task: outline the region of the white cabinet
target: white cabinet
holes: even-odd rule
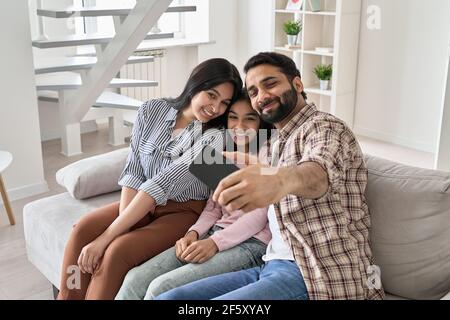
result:
[[[311,11],[310,0],[303,0],[302,10],[286,10],[287,0],[274,0],[273,11],[274,18],[273,29],[273,50],[291,57],[295,62],[301,73],[304,86],[310,102],[315,102],[318,108],[324,111],[332,113],[343,120],[351,127],[353,126],[359,41],[359,36],[361,13],[361,0],[320,0],[320,11]],[[298,39],[297,46],[287,46],[287,37],[283,30],[283,23],[289,20],[301,20],[303,27]],[[331,64],[333,68],[333,75],[328,90],[321,90],[319,86],[319,80],[313,72],[314,68],[320,64]]]

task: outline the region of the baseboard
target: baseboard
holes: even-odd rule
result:
[[[43,181],[43,182],[31,185],[24,186],[17,188],[7,190],[8,196],[10,201],[20,200],[21,199],[37,195],[49,191],[48,185],[46,181]],[[4,204],[3,203],[0,198],[0,204]]]
[[[375,130],[369,129],[360,126],[354,125],[353,131],[355,134],[382,141],[402,146],[413,149],[430,153],[435,153],[435,146],[427,143],[413,140],[389,134]]]

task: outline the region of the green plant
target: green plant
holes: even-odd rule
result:
[[[286,34],[289,35],[297,35],[301,32],[302,28],[302,22],[300,21],[286,21],[283,25],[283,29]]]
[[[314,74],[321,80],[330,80],[332,75],[332,66],[331,64],[329,65],[317,65],[314,69]]]

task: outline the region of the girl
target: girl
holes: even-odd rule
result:
[[[82,217],[72,231],[64,253],[59,299],[114,299],[126,274],[129,270],[172,246],[198,218],[204,207],[209,193],[207,187],[188,172],[188,165],[205,143],[217,148],[222,148],[226,111],[235,100],[242,87],[242,81],[236,67],[224,59],[211,59],[200,64],[192,72],[181,95],[174,99],[157,99],[146,102],[139,109],[131,140],[131,150],[124,170],[119,180],[122,189],[120,201],[98,209]],[[73,281],[74,266],[79,266],[75,270],[80,278],[79,283]]]
[[[268,227],[267,214],[267,208],[258,209],[245,215],[240,211],[230,213],[210,199],[196,224],[192,226],[184,237],[177,241],[176,245],[141,265],[133,269],[128,273],[116,299],[151,299],[159,294],[174,288],[199,279],[227,272],[250,268],[262,264],[261,258],[271,237]],[[228,114],[228,131],[237,149],[242,151],[249,152],[251,142],[256,140],[255,133],[260,129],[270,129],[268,124],[262,121],[251,106],[246,93],[243,93],[236,103],[232,105]]]

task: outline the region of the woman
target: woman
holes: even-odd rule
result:
[[[131,270],[127,275],[116,299],[120,300],[131,299],[152,299],[161,293],[196,280],[218,274],[255,267],[263,263],[261,258],[271,237],[268,227],[267,208],[258,209],[245,215],[242,211],[228,212],[210,199],[196,224],[192,226],[184,237],[177,241],[176,245],[141,265]],[[256,134],[259,129],[271,129],[270,125],[262,121],[251,106],[246,93],[243,93],[236,103],[232,105],[229,111],[227,124],[229,135],[238,150],[248,153],[251,149],[250,144],[258,146],[264,141],[257,141]],[[270,130],[266,136],[270,137]]]
[[[170,247],[179,239],[198,218],[204,207],[209,194],[208,188],[188,172],[189,163],[205,144],[220,148],[223,144],[223,127],[225,123],[225,112],[235,100],[242,87],[242,81],[235,66],[224,59],[211,59],[200,64],[192,72],[181,95],[174,99],[157,99],[146,102],[139,109],[131,140],[131,151],[124,170],[119,180],[122,189],[120,201],[98,209],[81,218],[72,231],[64,253],[59,299],[114,299],[126,274],[129,270]],[[73,266],[78,266],[80,271],[80,281],[74,281]]]

